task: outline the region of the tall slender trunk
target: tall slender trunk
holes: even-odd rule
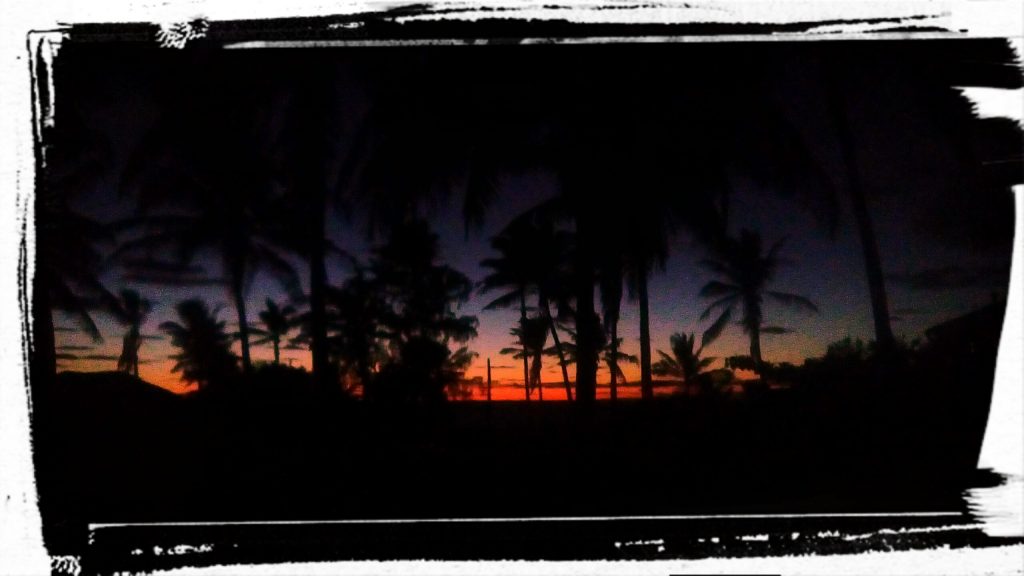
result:
[[[541,368],[537,372],[536,382],[536,386],[538,394],[538,401],[544,402],[543,401],[542,372],[542,360],[539,352],[535,360]]]
[[[521,313],[520,322],[520,342],[523,352],[523,363],[524,387],[526,400],[530,401],[530,383],[527,351],[525,337],[526,326],[527,322],[525,289],[520,289],[520,309]]]
[[[243,280],[244,274],[233,274],[231,282],[231,288],[232,296],[236,310],[239,327],[239,335],[241,347],[243,373],[248,376],[252,371],[249,343],[249,332],[247,320],[246,306],[244,297]]]
[[[132,325],[132,336],[134,348],[132,356],[132,368],[131,372],[137,379],[139,376],[139,364],[140,360],[138,354],[138,352],[141,346],[141,326],[138,322]]]
[[[598,346],[594,335],[601,328],[597,325],[597,317],[594,307],[594,288],[588,272],[590,268],[584,259],[584,266],[576,282],[576,291],[577,309],[576,313],[577,335],[576,388],[576,402],[591,403],[596,399],[596,376],[598,357]]]
[[[492,401],[491,387],[492,383],[491,378],[491,365],[490,358],[487,358],[487,364],[486,362],[487,372],[486,391],[488,404]]]
[[[576,301],[577,354],[576,361],[576,402],[590,404],[596,399],[596,376],[600,345],[596,338],[600,330],[599,319],[595,311],[594,284],[594,259],[590,251],[596,243],[592,240],[596,232],[593,228],[595,222],[589,211],[593,209],[591,205],[592,199],[576,190],[576,215],[575,219],[577,239],[577,245],[574,256],[574,267],[573,282]]]
[[[645,264],[637,278],[638,286],[638,294],[640,313],[640,351],[641,373],[641,391],[643,399],[653,399],[653,387],[651,373],[651,358],[649,316],[649,304],[647,278],[649,270]]]
[[[553,317],[550,312],[549,303],[546,297],[539,295],[539,306],[547,321],[556,351],[561,369],[567,400],[572,401],[573,397],[571,383],[568,375],[567,364],[565,360],[564,354]]]
[[[880,351],[887,352],[892,350],[894,346],[894,336],[892,331],[887,294],[876,236],[863,191],[858,184],[856,187],[852,186],[850,191],[853,208],[861,241],[871,300],[877,342]]]
[[[618,352],[617,323],[617,317],[610,320],[611,353],[610,374],[610,398],[613,402],[617,400],[617,375],[618,369],[617,356]]]
[[[327,284],[326,259],[327,247],[325,242],[328,205],[327,176],[330,170],[332,150],[331,137],[325,116],[334,104],[332,88],[316,62],[311,61],[295,67],[295,81],[301,86],[294,95],[292,124],[293,134],[289,152],[290,156],[289,167],[297,195],[305,233],[303,249],[307,250],[310,284],[309,313],[310,347],[314,380],[323,390],[338,384],[328,356],[326,309],[326,290]]]
[[[843,99],[839,84],[838,71],[834,68],[840,63],[832,63],[828,68],[828,77],[827,88],[833,119],[837,129],[839,142],[846,170],[849,196],[861,243],[871,301],[877,344],[880,352],[885,353],[890,351],[895,347],[887,296],[877,240],[863,188],[855,144],[848,116],[845,112]]]
[[[275,365],[279,365],[280,363],[279,342],[280,340],[278,336],[273,339],[274,361]]]
[[[760,339],[760,326],[754,325],[749,327],[750,333],[750,355],[759,374],[761,373],[763,366],[763,362],[761,354]]]

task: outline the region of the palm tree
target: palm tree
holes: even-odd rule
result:
[[[847,68],[841,58],[830,66],[826,66],[826,87],[831,115],[838,133],[839,147],[841,151],[847,179],[847,187],[853,214],[861,244],[869,290],[877,344],[882,353],[891,353],[895,347],[895,339],[892,331],[888,300],[876,234],[862,183],[856,146],[842,94],[838,71]]]
[[[36,254],[30,255],[23,241],[19,270],[27,270],[28,260],[34,256],[35,268],[32,295],[32,365],[39,370],[32,378],[44,381],[56,373],[56,335],[54,313],[60,311],[71,316],[79,329],[98,342],[104,339],[92,316],[98,310],[117,311],[118,299],[104,284],[100,277],[108,263],[105,254],[113,245],[115,237],[111,226],[72,206],[74,198],[95,188],[109,164],[111,155],[109,143],[85,127],[80,117],[72,113],[74,107],[65,107],[54,124],[40,123],[37,138],[48,143],[39,149],[40,172],[34,200]],[[37,111],[38,118],[44,116],[43,111]]]
[[[348,278],[340,289],[328,287],[327,295],[328,313],[327,317],[329,350],[338,360],[345,370],[356,375],[364,389],[371,380],[374,370],[384,357],[385,353],[381,342],[387,335],[384,331],[382,323],[387,313],[387,306],[382,298],[377,285],[360,264],[356,263],[354,274]]]
[[[180,349],[179,353],[169,356],[176,361],[171,373],[181,372],[183,379],[187,382],[196,384],[200,390],[205,389],[212,385],[223,385],[231,382],[238,370],[236,359],[230,349],[231,338],[225,331],[225,322],[217,319],[218,308],[210,312],[205,303],[199,300],[194,299],[180,302],[176,307],[181,322],[167,321],[160,324],[160,329],[170,336],[172,344]]]
[[[352,376],[365,389],[371,382],[378,365],[387,358],[383,342],[389,337],[382,324],[388,312],[387,304],[383,300],[380,287],[371,276],[365,266],[356,259],[351,257],[353,272],[341,286],[327,286],[325,296],[325,315],[328,349],[332,377],[336,366],[340,377]],[[311,349],[311,321],[312,311],[307,311],[297,316],[295,324],[299,329],[299,334],[290,340],[289,347]]]
[[[473,286],[469,279],[457,270],[440,263],[438,239],[424,220],[411,220],[405,226],[392,229],[387,243],[375,250],[370,269],[384,305],[380,324],[390,354],[368,391],[372,397],[381,398],[436,401],[445,397],[445,388],[457,379],[474,355],[464,346],[452,352],[450,343],[465,344],[477,335],[477,320],[474,316],[460,315],[458,309],[471,295]]]
[[[260,117],[260,103],[248,95],[254,78],[214,57],[188,63],[187,74],[168,80],[157,93],[164,99],[160,120],[146,133],[124,168],[121,193],[135,198],[140,215],[120,223],[127,237],[115,255],[141,280],[166,282],[168,269],[186,270],[206,251],[214,251],[220,259],[220,279],[226,287],[237,315],[243,371],[251,372],[248,312],[245,298],[257,272],[270,273],[295,299],[301,295],[299,279],[290,262],[283,256],[282,229],[291,224],[281,218],[280,204],[282,192],[276,187],[271,156],[268,150],[269,122]]]
[[[510,332],[520,343],[520,348],[507,347],[500,350],[500,354],[510,355],[515,359],[521,359],[525,362],[531,362],[529,377],[525,384],[527,400],[530,396],[530,390],[538,389],[538,399],[542,401],[543,397],[541,377],[542,365],[542,357],[544,353],[548,332],[548,320],[542,317],[533,317],[525,320],[520,326],[513,328]]]
[[[633,204],[634,208],[641,208],[641,212],[628,219],[626,238],[626,259],[628,267],[628,277],[631,295],[637,300],[639,308],[640,340],[641,394],[644,399],[653,399],[648,282],[651,272],[655,269],[664,270],[668,255],[668,238],[671,232],[671,224],[664,210],[658,211],[658,200],[653,193],[646,193]]]
[[[128,330],[123,338],[122,351],[117,363],[118,369],[139,377],[139,359],[138,352],[142,342],[141,327],[152,308],[152,302],[140,296],[135,290],[123,289],[120,293],[120,306],[117,310],[116,316],[120,322],[128,326]]]
[[[500,257],[484,259],[480,265],[492,271],[479,283],[478,290],[482,295],[499,288],[508,290],[484,306],[484,311],[510,307],[518,304],[520,312],[519,328],[513,330],[514,335],[520,336],[521,354],[515,356],[516,360],[522,358],[524,387],[526,394],[526,400],[530,400],[530,391],[529,354],[525,352],[528,347],[524,339],[528,320],[526,298],[534,279],[533,264],[534,248],[529,241],[532,236],[516,235],[517,228],[507,229],[490,240],[492,249],[498,252]]]
[[[357,71],[336,59],[308,58],[288,70],[291,87],[283,109],[284,121],[272,147],[272,157],[277,179],[286,190],[280,212],[291,225],[285,227],[279,241],[304,260],[309,278],[308,312],[305,330],[312,357],[313,374],[322,387],[332,385],[331,346],[328,335],[331,286],[328,276],[328,257],[341,251],[328,240],[328,222],[350,214],[359,175],[368,155],[376,151],[372,138],[380,126],[349,103],[349,96],[341,86],[357,86],[360,82],[351,80]]]
[[[280,342],[296,324],[295,316],[297,312],[292,305],[278,306],[271,298],[267,298],[265,304],[266,308],[258,314],[265,329],[251,329],[253,333],[262,337],[252,343],[257,345],[270,343],[273,347],[274,355],[274,364],[280,364]]]
[[[704,345],[694,350],[696,341],[695,334],[675,333],[670,338],[670,346],[671,354],[658,350],[661,360],[652,366],[654,374],[661,376],[669,376],[681,379],[686,386],[698,381],[704,370],[714,362],[715,357],[702,357]]]
[[[295,298],[301,293],[299,279],[295,270],[280,252],[274,241],[262,234],[261,219],[270,219],[269,214],[261,214],[263,206],[255,206],[258,195],[248,193],[242,188],[233,187],[220,193],[211,192],[203,196],[208,200],[191,214],[145,216],[131,223],[143,230],[142,235],[123,242],[115,253],[140,281],[161,281],[160,273],[167,263],[155,259],[154,254],[171,253],[175,258],[170,264],[186,269],[204,249],[213,249],[219,253],[222,272],[221,280],[227,288],[237,314],[243,371],[249,374],[251,366],[248,316],[246,298],[254,277],[260,271],[266,271]]]
[[[570,305],[572,291],[572,273],[569,265],[573,260],[574,245],[572,233],[557,229],[549,211],[550,207],[541,206],[518,217],[514,225],[523,227],[521,234],[527,238],[533,255],[531,273],[531,281],[537,292],[537,306],[540,316],[546,320],[553,344],[552,350],[558,361],[562,376],[566,399],[573,400],[572,384],[568,372],[569,362],[564,351],[565,345],[558,332],[558,320],[565,316],[576,316]],[[556,310],[556,314],[552,314],[552,305]]]
[[[567,366],[561,353],[562,345],[551,309],[552,301],[564,300],[565,266],[569,245],[569,234],[556,230],[553,222],[540,210],[532,210],[516,218],[492,239],[492,247],[501,255],[497,258],[486,259],[480,264],[494,271],[481,282],[479,290],[482,294],[501,287],[508,288],[506,292],[485,306],[485,310],[505,308],[518,304],[520,311],[520,326],[525,325],[527,308],[526,298],[529,292],[535,291],[537,296],[537,307],[541,318],[545,319],[554,344],[555,350],[559,351],[559,361],[568,400],[572,395]],[[524,382],[529,382],[527,358],[523,358]]]
[[[619,350],[623,338],[619,338],[617,342],[609,341],[609,345],[605,349],[602,357],[606,364],[611,375],[610,380],[611,399],[616,399],[616,380],[621,378],[624,383],[626,379],[621,367],[621,363],[628,363],[636,365],[639,361],[637,356],[624,353]]]
[[[617,382],[619,375],[623,373],[617,364],[621,356],[618,350],[622,340],[618,335],[618,326],[623,289],[624,273],[622,252],[616,244],[608,243],[600,249],[598,279],[604,325],[608,335],[610,348],[604,357],[610,372],[610,400],[617,401]],[[603,237],[607,239],[612,236],[608,234]]]
[[[769,290],[768,286],[781,262],[778,253],[782,246],[784,238],[776,242],[763,254],[760,234],[743,228],[738,238],[727,237],[721,241],[714,256],[701,263],[723,279],[710,281],[700,290],[700,297],[716,298],[701,315],[701,320],[706,320],[717,310],[721,310],[720,315],[704,333],[702,339],[702,348],[719,336],[732,316],[734,308],[738,305],[742,308],[741,325],[750,338],[750,355],[759,370],[763,367],[759,337],[763,333],[781,333],[786,330],[779,327],[763,325],[763,297],[767,296],[784,305],[817,312],[817,307],[805,297],[789,293]]]

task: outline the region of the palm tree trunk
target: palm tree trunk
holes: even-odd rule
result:
[[[648,268],[645,264],[637,278],[640,315],[640,351],[641,373],[641,390],[643,399],[653,399],[653,388],[651,372],[651,357],[649,315],[649,301],[647,280]]]
[[[617,401],[617,378],[618,366],[617,359],[618,349],[617,326],[617,316],[610,321],[611,355],[610,374],[610,397],[611,401]]]
[[[760,376],[763,363],[761,354],[760,339],[760,326],[750,326],[750,354]]]
[[[860,174],[855,144],[848,117],[844,109],[836,68],[837,64],[833,64],[828,67],[829,80],[827,86],[833,119],[837,129],[840,146],[846,170],[850,199],[861,243],[869,289],[876,335],[876,342],[880,351],[884,353],[893,349],[894,342],[886,290],[876,235],[867,205]]]
[[[520,289],[520,309],[521,313],[520,322],[520,341],[523,351],[523,363],[524,385],[526,400],[530,401],[530,394],[529,361],[526,349],[525,334],[527,321],[526,308],[525,289]]]
[[[588,207],[578,207],[576,226],[579,245],[575,251],[575,260],[574,289],[576,300],[577,353],[576,364],[576,401],[590,404],[596,399],[596,376],[599,351],[599,344],[595,337],[600,329],[599,322],[595,309],[594,286],[594,271],[593,260],[588,250],[593,244],[591,230],[592,222],[585,213]]]
[[[548,323],[550,332],[552,336],[562,373],[566,394],[566,399],[572,402],[572,390],[564,354],[553,317],[550,313],[549,303],[545,296],[539,296],[539,306]]]
[[[538,393],[538,401],[543,402],[542,374],[542,373],[542,369],[537,371],[536,386]],[[539,353],[536,360],[542,367],[542,361]]]
[[[869,288],[877,343],[880,351],[885,352],[892,351],[894,344],[894,336],[892,330],[887,296],[878,246],[876,236],[863,191],[859,184],[855,186],[851,185],[850,194],[861,242]]]
[[[310,283],[309,313],[310,345],[314,382],[323,389],[331,388],[333,377],[328,352],[326,310],[326,288],[327,284],[326,259],[327,246],[325,242],[328,206],[327,174],[331,163],[331,138],[323,117],[324,113],[334,105],[333,91],[316,62],[308,62],[294,68],[300,88],[295,94],[292,123],[294,141],[290,141],[289,166],[296,191],[301,199],[298,205],[304,221],[303,249],[307,251]]]
[[[241,347],[243,372],[247,376],[252,372],[249,343],[249,335],[245,301],[243,291],[242,279],[244,274],[233,274],[231,290],[234,303],[236,309],[239,326],[239,335]]]
[[[139,360],[138,352],[141,346],[141,326],[136,322],[132,327],[133,344],[134,348],[131,358],[131,373],[137,378],[139,378]]]
[[[280,365],[279,342],[279,338],[275,337],[273,340],[274,360],[275,365]]]

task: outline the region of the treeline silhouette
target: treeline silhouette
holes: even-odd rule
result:
[[[200,49],[160,62],[168,74],[149,78],[161,112],[125,163],[113,164],[79,117],[62,118],[52,133],[54,154],[39,192],[39,308],[74,313],[85,331],[99,338],[91,311],[117,311],[129,328],[119,366],[136,375],[140,340],[135,332],[146,308],[126,291],[119,300],[98,278],[104,267],[118,267],[127,281],[180,285],[223,284],[237,320],[241,375],[252,374],[252,335],[274,346],[276,363],[282,340],[294,327],[301,333],[286,345],[310,348],[313,377],[323,389],[360,387],[366,398],[440,399],[473,357],[466,345],[474,335],[475,320],[453,312],[473,291],[466,276],[443,265],[425,215],[431,206],[460,202],[468,230],[488,218],[503,176],[535,168],[555,173],[559,182],[556,195],[515,218],[491,242],[497,256],[481,262],[493,272],[479,286],[480,293],[503,290],[486,308],[517,307],[520,321],[513,328],[527,400],[536,389],[548,332],[568,399],[593,401],[599,362],[608,364],[612,399],[621,378],[618,327],[622,298],[628,293],[639,305],[640,384],[643,398],[653,398],[648,279],[665,264],[677,235],[696,240],[708,270],[717,276],[699,292],[711,301],[701,320],[721,312],[703,334],[701,349],[712,342],[738,311],[756,371],[762,367],[760,336],[788,330],[763,324],[762,299],[817,312],[809,299],[770,287],[779,259],[780,238],[764,254],[759,230],[730,231],[730,172],[741,166],[769,192],[794,195],[830,228],[836,226],[846,201],[862,246],[877,345],[884,352],[895,348],[877,242],[856,157],[864,143],[853,142],[843,87],[856,82],[856,73],[838,73],[854,56],[838,49],[812,63],[845,169],[830,173],[800,139],[790,117],[773,105],[770,57],[742,83],[750,94],[740,98],[729,92],[739,80],[704,63],[693,70],[716,87],[679,93],[657,75],[612,83],[583,69],[563,80],[549,67],[538,71],[551,86],[542,96],[531,94],[530,85],[491,73],[469,79],[443,64],[424,65],[400,76],[352,61],[319,57],[287,68],[275,81],[260,80],[226,56]],[[72,209],[71,199],[89,189],[110,166],[120,166],[121,198],[136,214],[103,224]],[[289,306],[296,317],[253,323],[246,299],[257,273],[273,277],[289,295],[289,302],[269,302],[266,315]],[[358,227],[384,240],[368,263],[332,244],[327,230],[336,225]],[[39,360],[53,371],[52,316],[36,324]],[[171,340],[185,358],[187,333],[202,314],[190,304]],[[970,120],[970,104],[940,94],[941,111]],[[210,278],[199,264],[204,253],[213,253],[221,268]],[[750,130],[755,118],[761,131],[738,140],[722,134]],[[327,278],[349,269],[349,279],[334,287]],[[416,380],[399,394],[395,378]],[[574,383],[565,367],[575,364]]]

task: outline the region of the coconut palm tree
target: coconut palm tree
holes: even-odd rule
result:
[[[205,389],[212,385],[222,385],[230,383],[238,372],[237,361],[230,348],[232,338],[225,330],[225,322],[217,318],[219,308],[210,311],[202,300],[193,299],[180,302],[176,307],[181,322],[169,321],[163,322],[160,327],[171,339],[172,344],[181,350],[169,357],[177,362],[172,368],[172,373],[181,373],[183,379],[187,382],[196,384],[200,390]]]
[[[672,229],[671,222],[664,212],[658,212],[655,207],[659,201],[654,194],[649,193],[638,199],[633,208],[644,208],[644,215],[638,214],[629,219],[625,236],[625,248],[627,267],[627,277],[631,295],[637,301],[639,309],[640,335],[641,394],[644,399],[653,399],[650,330],[650,319],[648,285],[649,278],[654,269],[664,270],[668,256],[668,239]]]
[[[465,344],[477,335],[477,320],[474,316],[460,315],[458,309],[471,295],[473,286],[469,279],[457,270],[440,263],[438,238],[423,220],[411,220],[404,226],[392,229],[387,243],[375,250],[370,269],[384,305],[380,323],[389,354],[368,391],[373,398],[435,401],[444,398],[445,387],[455,381],[473,355],[465,346],[453,351],[449,348],[450,343]]]
[[[96,311],[117,311],[119,298],[101,281],[101,274],[109,265],[106,255],[116,239],[112,226],[71,205],[74,200],[97,186],[110,163],[111,153],[109,143],[87,128],[73,106],[63,107],[54,124],[41,123],[39,137],[49,144],[40,148],[41,167],[34,200],[36,253],[32,255],[22,250],[20,270],[27,270],[27,259],[34,256],[35,268],[32,295],[32,364],[42,382],[56,373],[56,335],[54,312],[62,312],[70,316],[80,330],[99,343],[103,338],[93,316]]]
[[[115,314],[120,322],[128,326],[128,330],[123,338],[122,352],[117,362],[118,369],[135,376],[139,377],[139,359],[138,352],[142,344],[141,327],[152,308],[152,302],[140,296],[135,290],[123,289],[120,293],[120,305]]]
[[[517,338],[521,347],[508,347],[501,349],[499,353],[505,355],[510,355],[515,359],[521,359],[531,363],[529,377],[526,384],[526,396],[529,400],[531,390],[536,389],[538,393],[538,399],[543,401],[542,381],[541,383],[542,360],[548,333],[548,320],[542,317],[532,317],[510,331],[511,335]]]
[[[610,351],[606,352],[605,359],[610,372],[610,400],[617,401],[617,381],[622,372],[618,365],[620,354],[618,350],[622,340],[618,335],[618,326],[623,292],[624,272],[624,266],[622,250],[617,244],[605,241],[599,253],[598,276],[598,286],[601,299],[601,305],[604,324],[609,340]],[[609,238],[611,234],[604,237]]]
[[[255,206],[258,194],[250,194],[235,186],[220,193],[214,192],[204,195],[207,201],[190,214],[144,216],[131,223],[143,233],[122,243],[115,254],[141,281],[161,281],[159,274],[165,263],[154,258],[156,254],[173,254],[171,264],[186,269],[204,250],[214,250],[219,256],[222,274],[220,280],[226,286],[237,315],[243,371],[251,372],[249,328],[246,297],[255,275],[261,271],[266,271],[295,298],[301,294],[300,283],[297,273],[273,241],[262,234],[262,218],[270,219],[269,214],[260,214],[262,206]]]
[[[768,287],[782,261],[778,254],[785,239],[775,242],[766,252],[762,252],[762,242],[759,234],[744,228],[738,238],[727,237],[721,241],[713,257],[702,260],[703,265],[720,276],[721,280],[710,281],[700,290],[700,297],[716,299],[705,309],[700,320],[705,320],[720,309],[720,315],[704,333],[702,339],[702,348],[715,339],[723,330],[731,318],[736,307],[741,307],[740,325],[750,338],[750,355],[759,370],[763,365],[760,343],[761,333],[783,333],[785,328],[763,325],[763,302],[765,295],[783,305],[817,312],[817,307],[805,297],[790,293],[771,290]]]
[[[527,308],[526,298],[530,292],[536,292],[539,317],[545,319],[556,350],[561,351],[562,345],[551,309],[552,303],[564,299],[565,267],[570,240],[568,233],[556,229],[554,223],[540,210],[532,210],[516,218],[492,240],[492,246],[502,256],[485,260],[480,264],[494,271],[480,283],[480,293],[486,293],[502,286],[509,290],[485,306],[485,310],[505,308],[518,304],[520,311],[520,326],[525,325]],[[571,386],[565,361],[560,355],[559,361],[568,398],[572,397]],[[524,361],[524,382],[530,381],[526,357]]]
[[[140,215],[120,223],[124,239],[115,256],[134,274],[147,281],[164,282],[169,269],[187,270],[212,252],[220,261],[220,280],[226,288],[237,315],[243,371],[251,372],[249,324],[246,296],[256,274],[268,273],[296,298],[302,296],[298,276],[290,262],[283,256],[282,231],[292,223],[283,219],[280,207],[282,192],[276,185],[269,147],[270,121],[262,116],[263,104],[251,96],[255,76],[242,67],[232,67],[214,56],[194,61],[187,59],[177,63],[188,71],[180,77],[166,78],[158,93],[162,105],[160,119],[146,132],[127,163],[121,178],[121,193],[134,199]],[[179,284],[185,275],[171,280]]]
[[[266,298],[265,309],[259,313],[259,317],[264,327],[263,329],[251,329],[252,333],[261,337],[252,343],[256,345],[272,343],[274,354],[274,364],[280,364],[280,342],[296,325],[296,310],[292,305],[279,306],[270,298]]]
[[[624,353],[620,349],[622,338],[618,338],[618,342],[609,341],[609,345],[605,348],[602,358],[608,368],[611,375],[610,380],[610,392],[612,400],[616,399],[616,380],[621,379],[624,383],[626,379],[621,367],[622,363],[638,364],[639,360],[637,356]]]
[[[658,349],[661,359],[652,367],[654,374],[661,376],[669,376],[681,379],[686,387],[698,381],[705,368],[714,363],[715,357],[702,357],[704,344],[695,350],[696,340],[696,334],[689,334],[685,333],[674,333],[670,338],[670,354]]]
[[[525,352],[528,348],[524,339],[528,322],[526,298],[534,279],[534,247],[530,241],[532,237],[515,233],[522,228],[507,229],[491,239],[491,247],[501,256],[483,260],[480,265],[492,271],[478,284],[478,293],[485,294],[497,289],[508,290],[484,306],[483,310],[492,310],[511,307],[518,304],[520,313],[519,327],[513,329],[513,334],[520,338],[520,354],[513,357],[522,360],[524,387],[526,391],[526,399],[530,400],[530,390],[529,353]]]
[[[385,342],[388,336],[382,324],[388,312],[387,306],[382,297],[380,287],[371,276],[365,266],[354,258],[350,258],[353,272],[341,286],[328,286],[325,293],[327,338],[331,372],[337,367],[339,377],[351,376],[355,378],[359,386],[369,386],[377,367],[386,357]],[[299,334],[290,339],[289,347],[310,349],[311,339],[311,310],[298,315],[295,325],[299,328]]]

